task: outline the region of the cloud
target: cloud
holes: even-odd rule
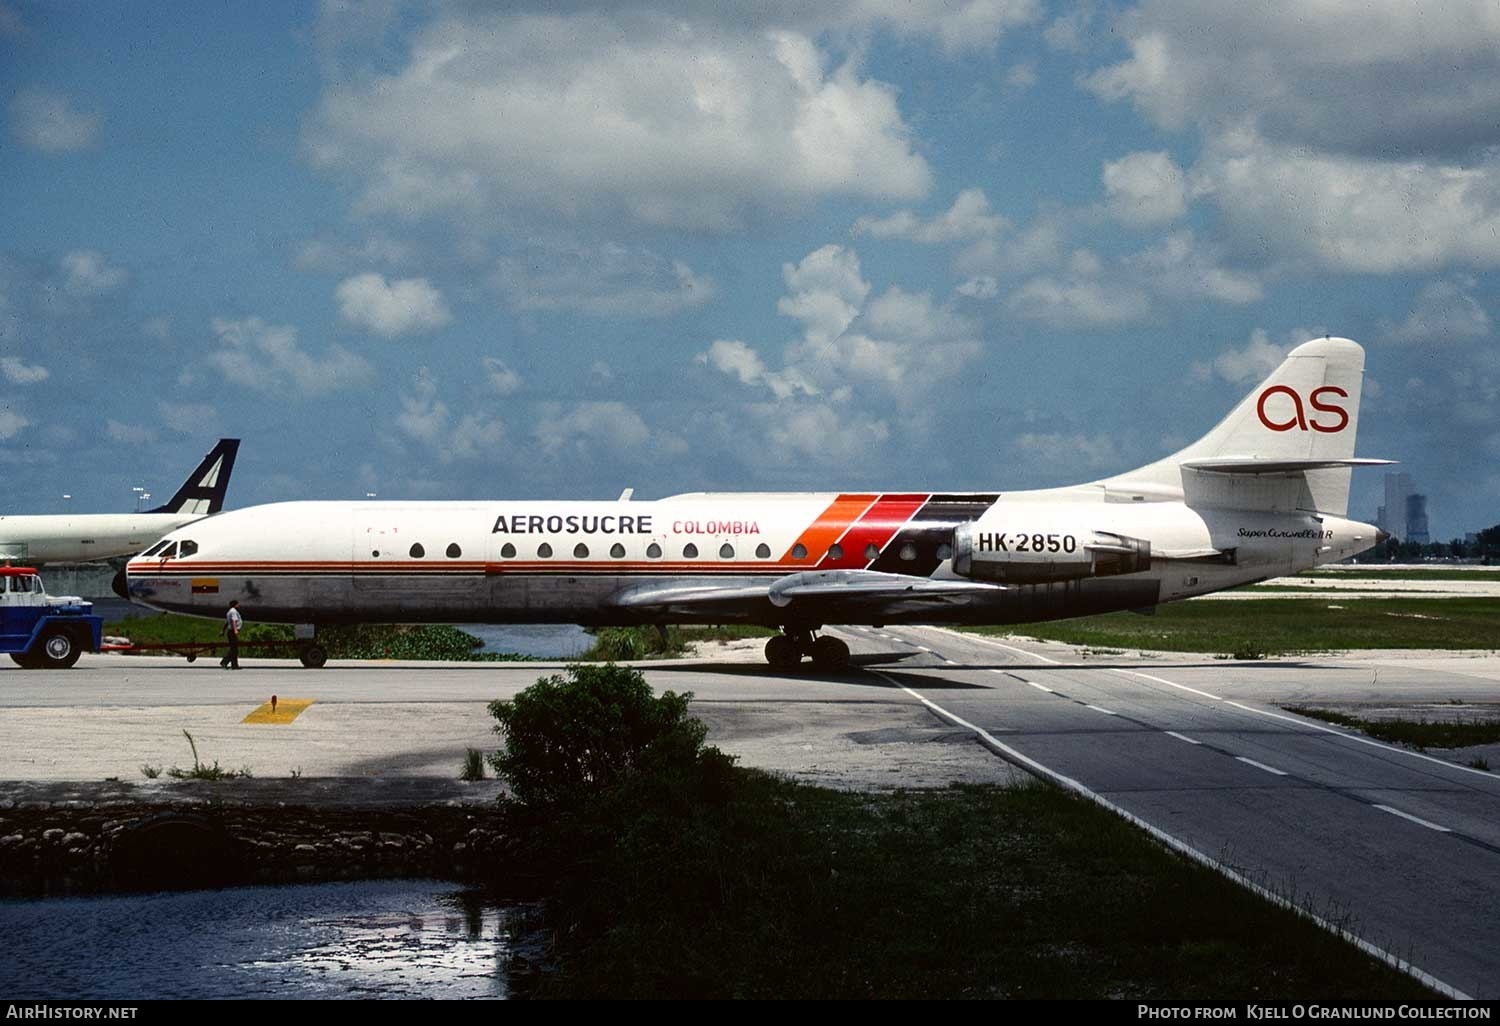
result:
[[[1107,196],[1107,207],[1112,216],[1126,225],[1140,227],[1172,222],[1182,217],[1186,210],[1186,181],[1182,171],[1165,151],[1131,153],[1116,161],[1104,162],[1102,177]]]
[[[343,280],[336,289],[341,315],[348,322],[368,329],[387,338],[408,334],[433,331],[449,323],[451,316],[441,293],[424,278],[405,279],[389,282],[379,273],[370,272]]]
[[[1232,384],[1248,385],[1261,381],[1282,363],[1292,348],[1314,336],[1310,332],[1292,332],[1292,340],[1282,344],[1272,343],[1265,329],[1256,328],[1244,347],[1225,349],[1208,362],[1197,362],[1192,365],[1191,374],[1194,379],[1204,381],[1217,377]]]
[[[1203,128],[1249,127],[1276,143],[1376,157],[1454,156],[1474,152],[1500,141],[1500,10],[1488,0],[1458,0],[1433,8],[1393,0],[1363,5],[1276,0],[1258,5],[1192,4],[1148,0],[1119,19],[1117,27],[1130,46],[1131,57],[1087,76],[1085,85],[1107,100],[1128,100],[1159,126],[1175,131],[1193,123]]]
[[[860,217],[852,228],[855,235],[867,235],[877,238],[898,238],[928,244],[944,244],[993,237],[1008,229],[1010,224],[1003,216],[993,213],[983,189],[972,188],[961,191],[948,211],[925,220],[910,210],[904,210],[885,218]]]
[[[440,215],[472,221],[521,207],[572,216],[617,212],[639,223],[725,230],[742,225],[749,210],[836,195],[909,200],[927,193],[932,172],[913,148],[891,87],[863,76],[852,61],[831,68],[811,37],[796,32],[666,17],[648,12],[577,13],[560,17],[459,7],[417,30],[402,67],[331,81],[303,134],[313,163],[361,183],[360,209],[412,218]]]
[[[1191,173],[1198,191],[1212,198],[1242,249],[1258,249],[1290,266],[1334,271],[1384,274],[1436,269],[1451,264],[1485,267],[1500,266],[1500,157],[1493,156],[1473,166],[1442,166],[1419,160],[1394,161],[1316,153],[1275,146],[1248,134],[1222,138],[1209,148]]]
[[[217,430],[218,413],[213,405],[185,403],[163,400],[157,403],[157,410],[163,424],[169,429],[180,434],[189,435],[201,435]]]
[[[541,450],[553,459],[568,458],[587,460],[610,457],[638,460],[653,452],[651,430],[636,411],[619,401],[590,401],[567,407],[554,405],[544,410],[533,432]]]
[[[500,395],[507,396],[512,394],[519,390],[523,382],[520,376],[503,362],[497,358],[491,357],[484,357],[481,362],[485,369],[486,379],[491,390]]]
[[[345,273],[357,267],[373,265],[400,266],[410,263],[414,257],[409,244],[376,233],[359,243],[337,240],[315,239],[305,241],[299,245],[293,259],[294,266],[300,270],[323,273]]]
[[[105,433],[110,440],[121,444],[138,445],[154,442],[157,437],[157,432],[152,428],[141,425],[128,424],[112,419],[107,419]]]
[[[64,288],[71,294],[82,297],[96,296],[119,287],[128,279],[128,272],[118,266],[110,266],[106,257],[97,251],[89,250],[80,250],[67,253],[62,259],[61,263],[65,276]]]
[[[46,153],[57,154],[87,149],[97,144],[102,129],[103,115],[74,110],[68,98],[62,94],[39,88],[28,88],[17,93],[10,102],[11,125],[13,132],[23,146]]]
[[[49,371],[45,367],[38,365],[28,365],[19,357],[8,356],[0,358],[0,373],[3,373],[6,379],[13,384],[23,385],[36,383],[46,380],[49,376]]]
[[[936,39],[949,54],[992,49],[1007,30],[1035,22],[1041,16],[1040,0],[894,0],[858,0],[850,13],[853,20],[869,20],[882,24],[900,37],[923,36]]]
[[[303,396],[316,396],[347,388],[364,386],[373,378],[373,368],[363,359],[336,345],[330,346],[322,359],[308,354],[298,345],[297,330],[291,326],[273,326],[254,316],[238,320],[216,318],[210,323],[221,347],[206,359],[230,382],[267,394],[299,393]]]
[[[1008,295],[1005,306],[1014,314],[1058,328],[1091,328],[1114,327],[1142,319],[1148,314],[1151,305],[1149,295],[1140,287],[1101,276],[1102,264],[1090,250],[1075,251],[1066,273],[1033,277]]]
[[[437,381],[426,366],[420,367],[413,381],[413,394],[400,396],[402,410],[395,422],[398,430],[409,438],[422,444],[441,464],[478,459],[496,463],[504,454],[502,446],[507,436],[506,425],[502,419],[478,413],[465,414],[454,422],[448,405],[438,398]]]
[[[0,410],[0,440],[9,440],[15,437],[33,422],[9,406],[2,406]]]
[[[1186,298],[1204,298],[1230,304],[1241,305],[1261,300],[1263,293],[1262,282],[1254,275],[1221,266],[1222,257],[1218,248],[1201,242],[1192,231],[1184,229],[1170,234],[1158,244],[1123,259],[1124,266],[1136,274],[1142,285],[1164,295]]]
[[[1037,463],[1050,469],[1075,467],[1084,470],[1110,469],[1121,465],[1121,456],[1114,436],[1106,433],[1091,435],[1083,433],[1037,433],[1027,432],[1016,436],[1013,446],[1017,451],[1035,458]]]
[[[535,249],[524,257],[505,257],[498,263],[495,284],[507,295],[514,310],[576,310],[599,317],[665,317],[709,302],[718,290],[712,277],[697,274],[681,261],[669,261],[644,248],[608,243],[590,247]]]
[[[1471,277],[1460,277],[1455,279],[1431,282],[1423,287],[1412,304],[1406,319],[1399,324],[1383,323],[1384,336],[1393,341],[1416,344],[1425,344],[1465,340],[1489,336],[1491,329],[1491,319],[1472,293],[1478,283]]]

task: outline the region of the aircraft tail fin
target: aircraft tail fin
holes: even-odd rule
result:
[[[224,438],[209,452],[172,497],[164,504],[149,511],[153,513],[166,513],[196,515],[209,515],[222,511],[230,478],[240,443],[239,439]]]
[[[1364,349],[1349,339],[1330,337],[1308,341],[1290,352],[1283,362],[1206,435],[1175,454],[1141,469],[1101,482],[1108,491],[1126,491],[1133,485],[1182,490],[1184,501],[1196,505],[1275,510],[1299,510],[1346,516],[1352,467],[1390,462],[1354,459],[1364,364]]]

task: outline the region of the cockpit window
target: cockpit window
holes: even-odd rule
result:
[[[166,547],[170,543],[166,540],[161,540],[142,553],[142,556],[150,556],[155,554],[160,550]]]
[[[168,547],[157,553],[157,558],[163,559],[167,559],[175,557],[178,548],[177,543],[174,541],[169,543]]]
[[[189,540],[183,540],[180,544],[178,557],[186,557],[194,555],[198,552],[198,545],[195,541]]]

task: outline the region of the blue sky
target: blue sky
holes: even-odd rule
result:
[[[1368,349],[1359,452],[1401,460],[1428,498],[1433,537],[1446,538],[1500,521],[1500,358],[1493,321],[1500,254],[1500,16],[1492,3],[1047,4],[1038,0],[854,0],[816,5],[588,4],[51,4],[0,1],[0,513],[108,510],[133,509],[135,485],[165,495],[220,434],[244,438],[232,505],[296,498],[612,497],[627,486],[643,498],[699,489],[1015,489],[1093,479],[1146,463],[1205,431],[1292,346],[1324,331],[1355,338]],[[1373,518],[1381,474],[1357,475],[1352,512]]]

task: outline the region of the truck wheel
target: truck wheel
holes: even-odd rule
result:
[[[78,660],[81,654],[81,649],[73,635],[65,630],[55,629],[44,635],[39,646],[42,667],[50,669],[63,669],[72,667]]]
[[[327,660],[327,652],[322,646],[315,644],[310,644],[303,647],[299,653],[299,657],[304,667],[314,669],[323,667]]]
[[[25,669],[36,669],[41,668],[41,663],[31,655],[27,653],[13,653],[9,656],[16,664]]]

